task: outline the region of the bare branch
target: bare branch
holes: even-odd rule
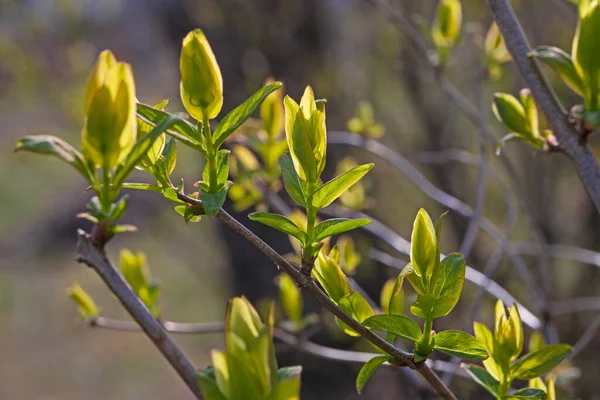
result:
[[[201,334],[222,332],[225,328],[225,323],[222,321],[202,323],[186,323],[167,321],[161,321],[162,325],[169,333],[188,334]],[[132,321],[127,321],[108,318],[99,316],[100,317],[93,318],[87,321],[90,326],[125,331],[140,331],[139,325]]]
[[[169,336],[166,330],[134,293],[131,288],[114,266],[110,262],[103,251],[96,246],[89,235],[79,229],[77,247],[77,261],[86,264],[97,273],[131,316],[172,366],[198,399],[203,399],[199,386],[196,381],[196,370],[182,351]]]
[[[598,329],[600,329],[600,315],[597,315],[595,319],[593,320],[591,324],[580,338],[574,345],[570,354],[569,353],[568,359],[572,359],[578,355],[583,349],[595,339],[597,335]]]

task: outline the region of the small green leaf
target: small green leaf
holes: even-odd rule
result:
[[[95,176],[88,166],[80,152],[75,149],[69,144],[61,139],[53,136],[45,135],[39,135],[37,136],[27,136],[20,139],[14,151],[28,151],[33,153],[50,155],[58,158],[75,168],[86,180],[89,184],[93,185],[96,180]]]
[[[176,161],[177,155],[176,153],[177,147],[175,139],[170,136],[167,140],[163,150],[162,155],[164,157],[166,165],[166,170],[169,177],[171,175],[176,165]]]
[[[122,164],[117,167],[113,181],[113,186],[119,189],[124,181],[134,168],[141,158],[145,156],[147,152],[157,138],[177,121],[182,121],[178,115],[170,115],[164,119],[147,134],[142,137],[133,147]]]
[[[355,291],[350,294],[343,297],[338,304],[340,308],[354,319],[361,323],[374,314],[374,311],[365,298],[357,292]],[[347,335],[357,337],[361,335],[342,321],[336,317],[336,321],[338,325]]]
[[[278,214],[261,212],[257,212],[249,214],[249,218],[254,221],[259,222],[288,234],[298,239],[303,246],[305,246],[308,239],[306,233],[299,228],[289,219],[284,216]]]
[[[279,294],[282,307],[289,319],[297,323],[301,323],[302,319],[303,301],[301,291],[289,275],[283,273],[279,275]]]
[[[482,368],[478,366],[474,365],[464,365],[463,367],[470,376],[480,385],[493,395],[498,398],[502,395],[500,384],[489,372]]]
[[[371,221],[367,219],[356,219],[338,218],[334,218],[322,222],[317,225],[314,230],[315,241],[321,241],[326,238],[335,235],[349,231],[369,224]]]
[[[77,304],[79,311],[80,315],[85,319],[93,319],[99,315],[99,310],[91,296],[77,283],[74,283],[67,291],[68,296]]]
[[[423,283],[423,279],[419,276],[413,267],[411,263],[408,263],[402,270],[398,278],[398,281],[401,285],[403,281],[399,277],[406,278],[410,282],[416,292],[420,295],[425,295],[426,291],[425,287]]]
[[[531,89],[525,88],[521,90],[519,95],[521,103],[523,106],[528,123],[530,132],[536,137],[540,137],[539,129],[539,125],[537,108],[530,90]]]
[[[435,267],[439,261],[437,258],[438,247],[435,230],[431,219],[428,213],[421,207],[414,222],[411,240],[411,252],[410,256],[412,267],[416,273],[424,280],[431,276]]]
[[[447,330],[436,334],[434,337],[435,341],[434,345],[434,349],[445,353],[455,357],[472,360],[486,360],[489,356],[487,349],[481,342],[474,337],[464,332],[452,330]]]
[[[600,48],[598,39],[600,32],[600,5],[595,1],[581,1],[579,9],[579,24],[572,45],[572,52],[573,62],[575,67],[583,81],[585,104],[586,109],[593,111],[599,110],[600,104],[600,61],[597,55]]]
[[[464,282],[466,267],[464,258],[462,254],[454,253],[445,257],[439,264],[435,270],[431,279],[430,288],[430,292],[435,299],[435,303],[433,313],[433,318],[436,318],[447,315],[456,305],[460,297]]]
[[[290,196],[298,205],[302,206],[306,206],[306,201],[304,192],[300,179],[295,171],[293,162],[291,156],[289,152],[284,152],[281,157],[281,162],[282,175],[285,189]]]
[[[547,396],[545,391],[535,388],[524,388],[516,391],[512,394],[503,398],[503,400],[518,400],[535,399],[546,400]]]
[[[338,176],[325,184],[315,191],[311,199],[312,205],[318,209],[323,208],[329,205],[350,187],[360,180],[369,170],[373,168],[374,164],[367,164],[356,167],[342,175]]]
[[[186,202],[179,199],[178,196],[178,191],[175,189],[177,188],[169,187],[162,190],[163,196],[167,199],[177,203],[184,204],[186,204]]]
[[[312,273],[313,278],[317,280],[321,284],[328,295],[336,304],[339,303],[340,299],[351,292],[351,287],[346,277],[337,262],[322,252],[319,252]]]
[[[512,95],[505,93],[495,93],[492,108],[498,120],[502,122],[510,131],[525,137],[531,136],[531,135],[527,118],[525,111],[521,103]]]
[[[368,380],[378,367],[388,360],[389,356],[381,355],[383,356],[377,356],[372,358],[364,364],[359,373],[356,382],[356,386],[358,393],[361,393]]]
[[[302,368],[301,366],[294,366],[292,367],[288,367],[280,368],[277,372],[277,380],[269,397],[268,400],[299,400],[300,384],[300,376]]]
[[[400,274],[395,280],[391,279],[387,281],[385,286],[390,287],[390,283],[391,285],[391,292],[389,293],[389,297],[384,298],[384,293],[385,287],[382,290],[381,300],[382,302],[382,307],[385,312],[389,314],[396,314],[394,315],[404,314],[404,293],[402,288],[404,276]]]
[[[422,334],[421,330],[417,324],[409,318],[401,315],[396,315],[382,314],[380,315],[374,315],[363,322],[365,326],[369,327],[397,335],[412,341],[416,342],[420,341]]]
[[[529,380],[547,373],[550,371],[570,354],[572,350],[571,346],[564,344],[558,344],[556,345],[551,345],[534,352],[527,354],[516,361],[511,368],[511,373],[516,379]]]
[[[128,195],[124,195],[118,202],[112,205],[111,210],[109,214],[109,219],[113,221],[120,219],[123,215],[126,209],[128,204],[129,197]]]
[[[264,87],[255,93],[242,104],[226,115],[220,122],[213,133],[213,142],[215,148],[219,148],[226,139],[247,120],[268,95],[282,86],[281,82],[274,82]]]
[[[207,400],[227,400],[224,394],[220,391],[218,387],[214,370],[213,366],[209,366],[209,367],[202,371],[197,372],[196,379],[200,387],[202,393]]]
[[[207,216],[212,217],[216,216],[226,199],[228,187],[224,186],[219,192],[215,193],[208,193],[201,189],[199,196],[204,208],[205,212]]]
[[[502,381],[504,376],[509,375],[509,360],[489,329],[483,324],[476,322],[474,324],[474,332],[475,336],[487,349],[490,357],[483,361],[483,363],[488,372],[498,381]]]
[[[531,51],[529,55],[539,59],[545,62],[552,67],[568,87],[577,94],[583,97],[584,89],[584,85],[577,71],[569,54],[568,54],[559,48],[551,46],[539,46]]]
[[[194,125],[188,121],[183,119],[180,119],[171,126],[166,132],[169,135],[178,140],[182,143],[194,149],[206,154],[206,149],[204,145],[200,140],[200,134]],[[164,111],[159,110],[147,105],[138,102],[137,107],[137,114],[138,118],[152,126],[155,126],[167,118],[170,114]]]
[[[183,216],[186,223],[193,222],[193,223],[198,222],[201,220],[201,215],[197,215],[192,209],[192,208],[187,205],[180,205],[175,207],[175,211],[181,215],[182,216]]]

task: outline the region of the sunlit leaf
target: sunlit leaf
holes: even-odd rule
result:
[[[464,365],[463,367],[470,376],[480,385],[484,388],[490,393],[498,398],[502,393],[501,389],[500,384],[489,372],[482,368],[478,366],[474,365]]]
[[[338,304],[340,308],[354,319],[361,323],[374,314],[374,311],[365,298],[357,292],[355,291],[350,294],[343,297]],[[338,318],[335,319],[339,327],[349,336],[359,336],[361,335]]]
[[[434,345],[434,349],[459,358],[474,360],[484,360],[488,358],[489,354],[487,348],[478,340],[474,337],[464,332],[453,330],[447,330],[436,334],[434,337],[435,341]]]
[[[286,217],[278,214],[260,212],[257,212],[249,214],[249,218],[254,221],[256,221],[281,231],[290,235],[298,239],[301,244],[305,245],[308,238],[305,232],[296,226],[296,224]]]
[[[374,315],[363,322],[365,326],[369,327],[393,334],[405,338],[414,342],[418,342],[421,340],[422,332],[418,325],[409,318],[401,315],[379,314],[381,315]]]
[[[370,223],[371,221],[367,219],[357,219],[337,218],[333,218],[319,223],[314,229],[315,241],[321,241],[327,237],[343,233],[366,225]]]
[[[529,380],[542,375],[550,371],[570,354],[572,350],[571,346],[563,344],[558,344],[556,345],[551,345],[534,352],[527,354],[516,361],[511,368],[512,375],[517,379]]]
[[[539,46],[531,51],[529,54],[545,62],[552,67],[567,86],[577,94],[584,96],[584,85],[577,71],[569,54],[568,54],[559,48],[551,46]]]
[[[319,209],[327,206],[340,196],[346,190],[361,179],[375,164],[366,164],[357,167],[333,179],[322,186],[313,193],[311,200],[313,206]]]
[[[382,355],[384,356],[377,356],[372,358],[363,365],[357,377],[356,386],[358,393],[361,393],[364,387],[373,373],[375,372],[378,367],[389,359],[389,356]]]

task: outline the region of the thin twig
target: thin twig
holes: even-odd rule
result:
[[[587,347],[597,335],[598,329],[600,329],[600,315],[597,315],[585,332],[575,344],[572,349],[572,352],[569,354],[568,359],[572,359],[576,357],[581,351]]]
[[[581,312],[596,311],[600,310],[600,297],[584,297],[554,302],[551,307],[553,315],[560,315],[569,314],[577,312]]]
[[[198,399],[204,398],[196,381],[196,371],[192,364],[182,351],[169,336],[166,330],[136,295],[121,275],[108,259],[104,251],[97,247],[90,236],[83,231],[79,229],[77,247],[77,261],[85,264],[97,272],[101,278],[131,316],[172,366]]]
[[[256,235],[222,209],[220,209],[216,218],[243,237],[251,244],[270,259],[280,269],[286,272],[296,283],[300,287],[309,292],[322,305],[364,338],[393,357],[398,364],[416,370],[430,383],[433,388],[442,398],[456,400],[455,396],[433,371],[424,363],[414,361],[412,354],[403,351],[390,344],[347,314],[333,302],[309,276],[303,274],[266,243]],[[187,196],[182,193],[178,193],[178,198],[195,208],[197,213],[204,213],[201,201]]]
[[[162,325],[169,333],[186,334],[201,334],[222,332],[225,328],[225,323],[221,321],[201,323],[187,323],[167,321],[161,321]],[[87,323],[91,326],[115,330],[130,331],[139,331],[141,330],[138,324],[132,321],[119,320],[100,316],[88,320]]]

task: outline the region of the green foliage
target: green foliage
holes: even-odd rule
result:
[[[431,38],[437,49],[438,55],[438,64],[444,65],[451,49],[455,47],[459,38],[461,32],[462,18],[462,8],[460,0],[441,0],[438,4],[434,21],[431,30]]]
[[[474,326],[475,335],[485,347],[491,356],[483,361],[485,370],[475,366],[463,366],[476,381],[497,398],[501,400],[527,398],[546,399],[546,393],[543,389],[543,381],[531,381],[549,372],[554,368],[570,354],[572,348],[568,345],[560,344],[544,347],[543,342],[539,336],[532,337],[530,349],[531,352],[519,358],[523,349],[523,331],[522,324],[517,307],[513,304],[507,311],[499,299],[495,311],[495,325],[494,334],[484,325],[475,321]],[[529,380],[530,387],[516,392],[509,395],[509,390],[514,379]]]
[[[548,130],[541,131],[539,127],[537,109],[532,96],[530,90],[525,88],[521,90],[519,100],[510,94],[502,93],[495,93],[492,108],[497,119],[507,127],[510,133],[503,138],[500,142],[497,149],[499,152],[504,143],[514,139],[518,139],[526,142],[538,149],[543,149],[548,143],[555,144],[555,139],[552,133]]]
[[[78,283],[74,283],[67,291],[68,296],[73,300],[78,307],[79,312],[81,316],[84,320],[92,320],[99,315],[99,310],[95,303],[93,299]]]
[[[254,308],[244,297],[236,297],[231,300],[227,312],[225,338],[226,348],[224,352],[213,350],[212,355],[213,366],[206,369],[198,374],[198,382],[203,394],[207,400],[237,399],[246,398],[269,400],[295,400],[299,398],[301,367],[289,367],[278,370],[272,338],[273,332],[273,306],[269,307],[264,323]]]
[[[418,325],[409,318],[401,315],[380,314],[371,317],[364,322],[365,326],[369,327],[393,334],[415,342],[419,342],[422,336],[422,332]]]
[[[158,284],[152,281],[145,254],[141,252],[134,254],[126,249],[122,249],[120,256],[120,262],[121,272],[128,283],[134,292],[146,306],[155,317],[159,315],[159,308],[158,301],[160,292]]]
[[[486,35],[484,45],[485,54],[488,66],[488,72],[491,79],[495,80],[500,78],[501,74],[501,65],[512,60],[512,58],[507,48],[503,37],[495,21],[490,27]]]
[[[303,301],[301,291],[292,279],[286,273],[280,274],[278,279],[279,289],[279,295],[283,310],[292,322],[301,327],[302,323]]]
[[[315,261],[315,265],[312,271],[312,277],[318,281],[324,289],[327,294],[335,303],[339,303],[342,298],[351,293],[351,288],[349,283],[339,264],[338,253],[335,247],[328,256],[323,252],[319,252],[318,256]]]
[[[368,380],[378,367],[387,361],[389,362],[394,360],[389,356],[384,356],[378,356],[374,357],[364,364],[359,373],[356,382],[356,386],[358,393],[361,393]]]
[[[370,103],[362,101],[358,105],[355,114],[352,118],[347,121],[347,127],[350,132],[364,136],[368,138],[377,139],[381,138],[385,132],[384,126],[375,122],[373,108]],[[347,170],[351,168],[346,168],[343,170]]]

